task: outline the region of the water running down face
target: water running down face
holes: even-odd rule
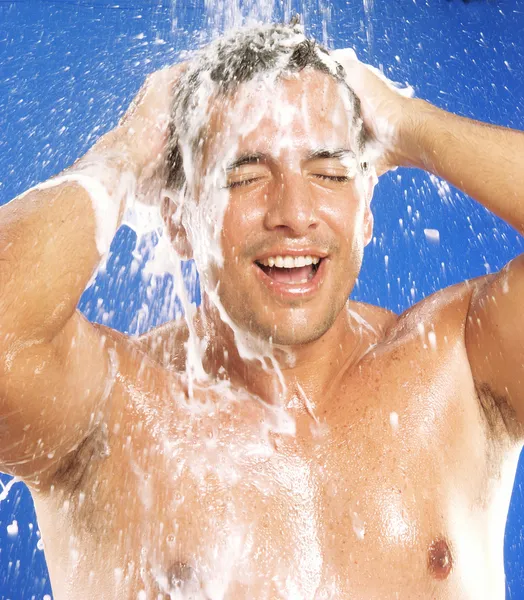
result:
[[[228,195],[220,235],[223,262],[213,261],[203,268],[206,287],[216,289],[222,306],[237,326],[259,337],[280,345],[304,344],[320,337],[334,324],[352,289],[361,266],[363,249],[372,236],[372,216],[369,208],[374,176],[362,170],[358,131],[355,127],[354,107],[346,88],[330,76],[308,67],[299,73],[276,79],[260,78],[242,85],[227,103],[217,101],[212,108],[199,171],[205,176],[195,182],[192,192],[200,209],[205,211],[221,195]],[[192,247],[202,241],[189,234]]]

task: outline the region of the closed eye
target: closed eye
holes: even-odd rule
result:
[[[314,177],[321,180],[343,183],[351,181],[353,178],[349,176],[345,175],[329,175],[318,173],[313,175]],[[238,188],[249,185],[262,179],[261,177],[254,177],[237,181],[233,181],[224,186],[228,189]]]
[[[338,182],[347,182],[351,180],[352,179],[348,176],[338,176],[322,174],[314,174],[314,178],[315,177],[322,180],[326,180]]]
[[[260,180],[260,176],[255,178],[250,178],[237,181],[235,181],[228,183],[225,187],[228,189],[236,188],[249,185],[250,184]]]

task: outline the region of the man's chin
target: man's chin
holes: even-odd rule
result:
[[[222,308],[220,312],[222,321],[227,314],[228,325],[233,325],[236,336],[250,338],[256,346],[258,341],[263,345],[270,344],[276,346],[301,346],[314,342],[323,336],[333,325],[339,312],[333,302],[327,303],[332,309],[325,311],[326,305],[315,303],[315,307],[294,307],[288,305],[284,310],[282,306],[277,306],[272,310],[265,304],[258,301],[249,302],[247,297],[244,305],[238,305],[238,297],[229,298],[227,294],[220,294],[220,288],[213,296],[212,304],[217,308],[216,301],[220,303]],[[244,310],[251,306],[251,310]]]
[[[303,323],[297,324],[282,324],[267,326],[260,325],[253,327],[252,323],[250,329],[253,335],[265,341],[270,342],[275,346],[282,346],[289,347],[306,345],[315,341],[322,337],[333,324],[329,322],[320,324]]]

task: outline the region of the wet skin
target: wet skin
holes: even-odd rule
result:
[[[119,333],[106,332],[119,355],[119,375],[103,426],[62,469],[52,493],[34,496],[56,598],[136,598],[139,589],[146,589],[148,598],[170,598],[159,594],[170,579],[172,591],[185,588],[189,597],[215,597],[188,594],[196,588],[220,589],[214,578],[228,582],[226,598],[467,599],[504,598],[503,533],[521,443],[512,434],[512,416],[484,391],[475,389],[463,340],[471,286],[459,285],[429,298],[398,318],[373,307],[350,304],[378,333],[362,333],[362,357],[348,367],[342,367],[328,394],[314,407],[319,425],[303,410],[291,410],[297,419],[297,435],[265,435],[261,425],[269,416],[257,400],[221,401],[203,391],[198,397],[212,397],[213,407],[207,415],[193,416],[186,409],[176,372],[184,360],[180,355],[174,364],[163,364],[160,357],[185,335],[167,326],[143,339],[140,347]],[[437,347],[431,347],[428,332],[435,332]],[[99,455],[107,443],[109,456]],[[286,587],[287,576],[295,587]]]
[[[473,377],[466,337],[472,295],[489,280],[474,281],[441,291],[398,316],[382,309],[346,300],[353,287],[373,225],[368,203],[373,183],[367,174],[343,180],[347,169],[340,158],[313,155],[320,148],[354,150],[343,101],[335,83],[318,73],[280,84],[284,99],[308,96],[307,119],[284,124],[275,118],[263,118],[255,130],[241,136],[236,156],[259,156],[228,171],[230,203],[223,225],[224,267],[213,267],[208,277],[220,282],[219,297],[236,325],[261,337],[274,337],[288,391],[280,396],[275,374],[239,357],[231,333],[206,300],[194,326],[211,340],[203,362],[212,379],[189,394],[185,373],[186,326],[172,322],[137,340],[93,324],[89,332],[111,354],[114,370],[110,392],[98,408],[101,416],[97,425],[73,451],[58,460],[50,458],[45,477],[31,483],[56,599],[112,598],[343,599],[491,599],[504,597],[503,544],[504,528],[523,432],[506,400]],[[255,262],[266,255],[285,254],[286,249],[314,251],[324,257],[316,287],[303,296],[266,284]],[[205,167],[213,169],[209,156],[221,156],[220,145],[235,131],[225,116],[216,115]],[[84,385],[89,385],[93,358],[83,357]],[[297,431],[284,430],[278,414],[291,416]],[[285,363],[283,346],[292,351],[295,364]],[[328,127],[338,114],[340,128]]]

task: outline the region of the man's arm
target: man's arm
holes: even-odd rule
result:
[[[105,402],[111,391],[115,366],[99,328],[86,320],[76,309],[80,297],[119,225],[127,194],[133,191],[133,184],[151,180],[162,159],[166,139],[171,87],[179,68],[158,72],[150,78],[119,127],[106,135],[81,159],[61,176],[42,185],[15,199],[0,209],[0,470],[20,477],[35,488],[42,489],[51,483],[53,474],[62,459],[92,432],[101,418]]]
[[[422,100],[406,99],[406,113],[399,129],[397,147],[395,154],[397,165],[418,167],[441,177],[473,198],[514,227],[519,233],[524,234],[524,132],[491,125],[461,117],[442,110]]]
[[[405,133],[400,132],[401,163],[422,168],[446,180],[472,197],[513,226],[519,233],[524,234],[524,133],[473,121],[440,110],[422,101],[413,101]],[[482,394],[488,394],[501,411],[503,427],[499,434],[517,441],[523,440],[524,405],[524,255],[519,255],[497,274],[487,277],[473,288],[465,330],[466,347],[474,379]]]
[[[109,358],[94,327],[75,311],[77,302],[100,258],[95,241],[95,219],[89,194],[79,184],[66,183],[43,191],[33,191],[0,208],[0,320],[0,470],[16,475],[35,485],[42,483],[52,466],[88,435],[97,419],[96,411],[110,368]]]
[[[421,168],[446,180],[469,195],[509,223],[523,235],[524,231],[524,133],[481,123],[445,112],[423,101],[404,97],[394,92],[361,63],[347,55],[343,65],[347,72],[349,83],[361,99],[364,121],[371,134],[383,147],[383,161],[379,168],[382,172],[394,166],[412,166]],[[465,340],[472,373],[478,388],[483,389],[500,409],[504,428],[502,435],[521,442],[524,438],[524,321],[522,308],[524,301],[524,254],[509,263],[500,273],[485,277],[473,286],[465,330]]]

